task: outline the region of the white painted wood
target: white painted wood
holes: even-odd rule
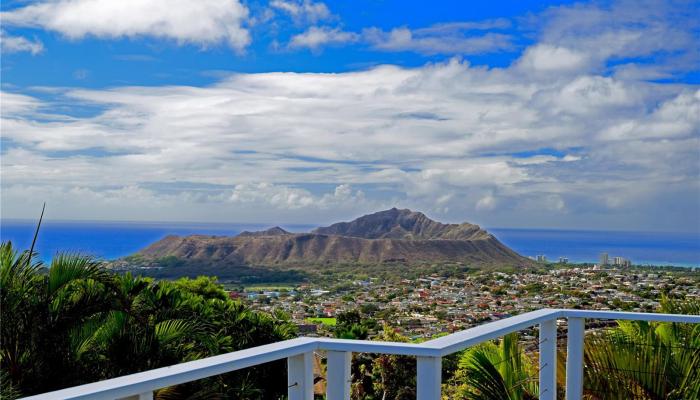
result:
[[[310,352],[321,350],[344,352],[362,352],[388,354],[411,355],[426,358],[438,358],[497,337],[558,318],[567,318],[571,321],[580,321],[584,319],[618,319],[686,323],[700,323],[700,316],[688,315],[552,309],[542,309],[473,328],[419,344],[316,338],[300,338],[266,345],[190,362],[175,365],[52,392],[26,398],[51,400],[80,399],[110,400],[147,393],[163,387],[171,386]],[[570,354],[575,355],[580,351],[579,373],[582,371],[582,344]],[[569,339],[569,347],[575,342]],[[567,359],[567,366],[572,359]],[[583,340],[582,332],[579,339]]]
[[[417,359],[417,400],[439,400],[441,397],[441,379],[442,361],[441,357],[429,357],[419,356]]]
[[[318,347],[320,350],[347,351],[357,353],[369,353],[388,354],[418,356],[440,356],[440,349],[428,346],[426,342],[418,344],[411,343],[391,342],[344,339],[317,338]]]
[[[566,374],[566,400],[581,400],[583,391],[583,358],[585,327],[585,318],[568,318],[567,349]]]
[[[144,392],[146,393],[141,393],[137,395],[135,395],[124,397],[116,400],[153,400],[154,396],[153,397],[153,392]]]
[[[287,358],[288,362],[288,400],[313,400],[313,352],[307,352]]]
[[[542,321],[558,317],[560,310],[542,309],[474,327],[463,331],[429,341],[424,343],[424,345],[440,349],[440,355],[443,356],[456,352],[483,342],[488,340],[497,338],[512,332],[524,329],[537,324]]]
[[[327,400],[350,400],[351,376],[351,365],[352,353],[344,351],[327,351],[327,391]]]
[[[556,378],[557,364],[557,330],[556,319],[551,319],[540,323],[539,328],[539,400],[556,400],[557,386]]]
[[[285,358],[306,352],[316,350],[318,346],[315,338],[299,338],[265,345],[207,358],[129,375],[65,389],[25,398],[35,400],[65,400],[69,399],[100,400],[111,400],[128,396],[132,396],[161,388],[188,382]]]
[[[643,321],[669,322],[686,323],[700,323],[700,315],[665,314],[657,313],[644,313],[613,311],[599,311],[577,310],[561,310],[564,318],[572,317],[592,319],[634,320]]]

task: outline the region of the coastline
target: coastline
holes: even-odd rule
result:
[[[611,256],[621,256],[630,259],[635,266],[670,266],[692,268],[700,268],[700,237],[693,233],[663,232],[600,231],[505,228],[489,228],[488,231],[492,233],[502,242],[526,257],[534,257],[540,254],[545,255],[553,263],[560,257],[567,257],[572,264],[596,263],[600,252],[608,252]],[[234,236],[245,230],[257,230],[269,228],[272,224],[234,223],[147,222],[87,221],[45,221],[40,232],[37,245],[40,257],[45,262],[50,261],[52,255],[60,251],[77,252],[93,255],[99,258],[111,260],[130,255],[169,234],[182,235],[196,234]],[[36,221],[4,219],[0,221],[0,235],[3,241],[10,240],[21,248],[30,246]],[[314,225],[291,224],[281,226],[291,232],[301,232],[313,229]]]

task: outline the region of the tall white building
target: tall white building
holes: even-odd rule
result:
[[[600,264],[601,266],[605,266],[609,264],[609,258],[608,253],[604,253],[606,252],[600,254]]]
[[[623,257],[614,257],[613,262],[615,266],[627,267],[631,266],[631,261]]]

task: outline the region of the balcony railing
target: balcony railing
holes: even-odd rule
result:
[[[479,326],[419,344],[319,338],[301,338],[284,341],[107,380],[33,396],[25,399],[153,399],[153,390],[184,383],[285,358],[288,364],[288,400],[313,400],[313,353],[321,349],[327,352],[327,400],[349,400],[351,379],[350,370],[352,353],[374,353],[417,356],[417,399],[422,400],[438,400],[441,395],[441,365],[442,357],[506,334],[539,325],[539,399],[555,400],[557,391],[557,319],[567,319],[566,386],[565,391],[567,400],[581,399],[583,391],[583,367],[585,320],[630,320],[687,323],[700,323],[700,316],[668,314],[548,309],[542,309]]]

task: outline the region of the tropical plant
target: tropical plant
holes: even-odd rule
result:
[[[395,355],[381,354],[374,359],[372,368],[373,386],[376,398],[390,400],[407,400],[416,398],[416,362],[415,357]],[[377,340],[396,342],[409,342],[407,338],[395,332],[392,328],[385,326]]]
[[[458,386],[455,391],[455,397],[462,399],[487,400],[508,400],[534,399],[538,398],[537,369],[536,362],[526,354],[519,342],[517,333],[513,333],[503,337],[499,343],[487,342],[467,350],[461,357],[454,379]]]
[[[619,321],[617,328],[587,337],[585,352],[585,392],[589,399],[627,399],[632,398],[645,400],[678,399],[700,399],[700,327],[692,324],[662,323],[651,323],[643,321]],[[660,311],[666,313],[700,314],[700,302],[662,299]]]
[[[228,298],[220,287],[210,278],[172,282],[110,273],[96,260],[76,254],[57,255],[46,269],[32,251],[18,252],[9,241],[0,247],[0,348],[1,394],[3,399],[49,391],[238,350],[295,337],[295,329],[283,314],[269,315],[251,311],[243,305]],[[208,397],[231,398],[274,398],[286,392],[285,362],[277,362],[192,383],[163,389],[155,394],[157,398],[187,398]]]

